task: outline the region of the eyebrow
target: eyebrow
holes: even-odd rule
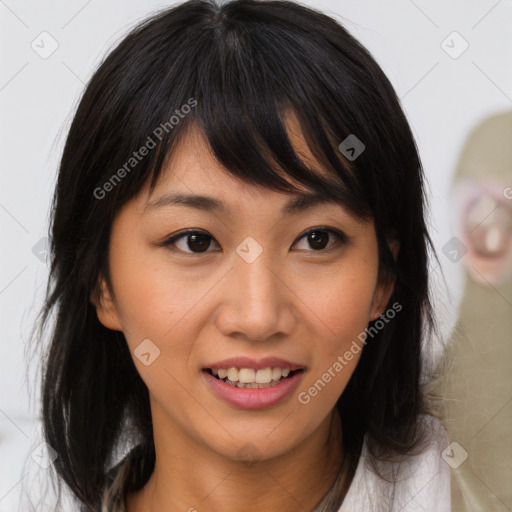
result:
[[[184,206],[201,210],[207,212],[217,212],[225,214],[229,213],[229,210],[224,203],[217,199],[212,197],[199,195],[193,195],[178,193],[172,193],[163,195],[155,201],[147,202],[142,213],[145,214],[150,211],[168,206]],[[324,204],[334,204],[339,205],[339,202],[325,195],[315,192],[294,194],[285,204],[282,209],[282,215],[296,214]]]

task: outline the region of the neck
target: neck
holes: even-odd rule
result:
[[[271,459],[254,462],[230,460],[197,444],[189,437],[181,433],[167,429],[163,432],[154,431],[156,458],[155,469],[147,484],[140,492],[129,495],[127,501],[127,512],[154,512],[160,510],[182,510],[192,512],[238,510],[253,512],[264,510],[278,510],[282,512],[311,511],[329,490],[337,478],[344,459],[340,415],[334,410],[312,434],[291,451]]]

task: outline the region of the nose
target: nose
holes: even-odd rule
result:
[[[217,328],[226,336],[236,336],[243,337],[253,340],[263,340],[291,334],[295,325],[295,317],[293,303],[293,294],[289,285],[278,273],[279,269],[274,266],[264,252],[254,261],[249,263],[236,254],[233,267],[224,281],[221,293],[221,303],[217,311],[216,322]]]

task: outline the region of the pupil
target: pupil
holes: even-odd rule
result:
[[[194,244],[198,244],[195,248],[200,250],[194,252],[203,252],[208,249],[210,244],[208,235],[198,234],[193,234],[189,236],[187,244],[190,249],[194,251]]]
[[[310,246],[314,249],[324,249],[327,244],[328,238],[328,234],[324,232],[313,232],[309,234],[308,239]]]

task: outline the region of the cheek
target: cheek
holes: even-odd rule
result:
[[[308,377],[298,391],[297,399],[300,404],[310,409],[311,418],[326,413],[333,407],[346,386],[359,361],[364,345],[361,340],[369,321],[377,276],[377,261],[355,257],[345,268],[340,268],[331,275],[324,276],[318,288],[322,290],[307,305],[319,313],[316,322],[317,332],[313,363]]]
[[[128,235],[121,233],[111,239],[110,265],[113,285],[116,296],[116,307],[126,336],[134,340],[139,337],[153,337],[161,340],[198,302],[204,292],[204,286],[192,274],[176,270],[166,257],[165,248],[156,249],[149,246],[147,241],[135,230]]]
[[[128,250],[112,253],[112,278],[117,300],[117,309],[130,353],[139,374],[149,390],[152,398],[157,404],[165,404],[172,396],[172,402],[180,407],[166,407],[167,414],[174,417],[175,422],[179,424],[180,420],[176,415],[178,409],[185,417],[194,404],[182,384],[188,382],[189,374],[190,355],[201,327],[198,317],[199,303],[205,288],[192,285],[181,274],[172,271],[172,265],[165,265],[165,259],[160,256],[158,260],[152,255],[143,254]]]
[[[304,292],[301,293],[301,297],[310,310],[315,313],[315,323],[319,332],[325,335],[330,341],[329,346],[337,350],[343,348],[343,346],[367,327],[370,318],[377,277],[377,262],[362,259],[356,260],[346,265],[341,265],[331,272],[327,273],[320,269],[317,274],[309,272],[307,281],[303,281]],[[309,294],[305,292],[309,289]]]
[[[153,384],[170,381],[171,386],[173,380],[165,370],[177,377],[185,377],[190,352],[201,328],[200,322],[196,321],[205,289],[205,281],[189,273],[177,271],[167,260],[164,249],[156,250],[150,248],[142,238],[137,238],[132,231],[129,236],[112,238],[110,258],[112,282],[116,297],[116,307],[127,343],[136,367],[150,389]],[[141,352],[150,356],[140,357]],[[152,363],[147,366],[148,358]]]

